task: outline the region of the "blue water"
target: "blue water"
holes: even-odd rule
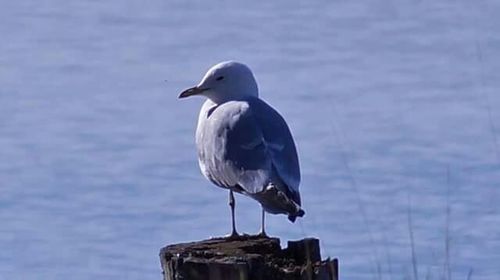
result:
[[[500,60],[499,1],[321,1],[314,3],[277,1],[255,4],[221,1],[114,1],[2,1],[0,12],[0,232],[0,279],[161,279],[158,252],[166,244],[207,238],[229,233],[227,193],[205,181],[198,169],[194,144],[194,129],[202,99],[176,100],[183,88],[194,85],[211,65],[222,60],[235,59],[250,64],[258,80],[262,97],[279,110],[289,123],[298,145],[303,176],[301,191],[307,215],[294,225],[283,216],[268,217],[268,232],[285,240],[316,236],[322,239],[322,255],[339,257],[342,279],[414,279],[414,263],[420,279],[467,279],[494,279],[500,275]],[[240,231],[252,233],[259,230],[260,209],[254,201],[237,196],[237,221]],[[413,235],[413,262],[410,231]]]

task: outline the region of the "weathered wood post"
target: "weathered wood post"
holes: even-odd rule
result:
[[[279,238],[264,238],[256,236],[244,236],[236,240],[223,238],[217,238],[196,242],[170,245],[162,249],[160,253],[161,266],[163,270],[164,280],[273,280],[338,280],[338,259],[321,260],[319,240],[314,238],[308,238],[297,241],[289,241],[287,248],[281,249]]]

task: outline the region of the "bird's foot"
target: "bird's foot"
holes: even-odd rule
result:
[[[241,239],[242,236],[239,234],[238,234],[234,229],[231,234],[224,236],[225,239],[230,240],[236,240]]]
[[[262,230],[255,236],[262,238],[269,238],[269,237],[265,231],[263,230]]]

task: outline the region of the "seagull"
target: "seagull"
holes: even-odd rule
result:
[[[301,200],[299,191],[300,177],[299,163],[295,144],[289,128],[282,116],[273,108],[259,97],[257,82],[250,68],[244,64],[234,61],[225,61],[217,64],[210,68],[199,84],[183,91],[178,97],[202,96],[207,99],[201,107],[196,132],[196,143],[199,166],[203,175],[215,185],[229,191],[229,204],[231,211],[232,233],[228,236],[234,238],[239,236],[236,230],[235,216],[234,212],[235,206],[234,192],[248,196],[261,203],[262,211],[260,236],[267,236],[265,229],[265,212],[276,214],[285,214],[292,223],[298,217],[302,217],[305,213],[301,206]]]

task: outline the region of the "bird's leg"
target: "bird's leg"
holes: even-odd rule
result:
[[[235,200],[234,195],[232,190],[230,190],[229,195],[229,205],[231,209],[232,228],[232,231],[230,235],[229,234],[229,238],[232,238],[239,237],[239,235],[236,230],[235,215]]]
[[[258,235],[259,236],[264,237],[268,237],[265,231],[265,212],[263,207],[262,210],[262,214],[261,225],[261,229]]]

